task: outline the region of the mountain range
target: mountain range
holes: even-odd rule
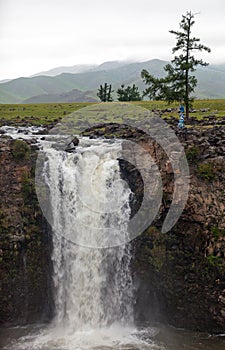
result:
[[[132,62],[114,61],[106,62],[100,65],[77,65],[69,67],[58,67],[44,72],[38,73],[30,77],[23,77],[0,83],[0,103],[36,103],[59,102],[66,102],[97,101],[96,93],[100,85],[106,82],[112,85],[115,92],[121,84],[128,85],[136,84],[142,92],[146,87],[141,77],[141,73],[142,69],[146,69],[155,76],[162,77],[165,73],[163,68],[168,62],[157,59],[153,59],[145,62]],[[225,98],[225,63],[218,65],[212,65],[198,68],[195,74],[198,80],[198,85],[195,92],[197,98]]]

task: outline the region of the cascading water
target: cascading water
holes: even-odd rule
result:
[[[92,145],[78,147],[76,153],[68,153],[50,148],[45,150],[47,157],[44,169],[44,176],[49,188],[53,225],[53,259],[56,312],[55,325],[65,327],[72,332],[80,330],[105,327],[117,322],[131,325],[133,321],[132,304],[132,281],[129,266],[131,256],[128,247],[124,245],[114,248],[110,247],[127,241],[128,236],[127,229],[127,224],[130,215],[129,198],[131,193],[126,183],[120,177],[120,172],[118,160],[121,150],[121,146],[119,142],[112,144],[106,142],[92,141]]]
[[[130,269],[131,253],[129,246],[128,224],[131,212],[129,204],[131,192],[126,182],[121,179],[119,161],[122,150],[122,145],[120,141],[95,140],[81,139],[75,153],[69,153],[53,148],[51,142],[43,141],[43,150],[41,154],[41,165],[36,174],[39,179],[36,184],[40,205],[52,227],[53,247],[52,255],[53,267],[55,317],[49,326],[42,326],[35,328],[34,332],[22,337],[18,341],[3,349],[30,350],[102,350],[106,349],[147,350],[164,350],[163,346],[157,344],[151,339],[158,331],[152,328],[147,328],[143,331],[135,329],[133,317],[133,306],[134,300],[132,278]],[[38,189],[40,182],[45,184]]]

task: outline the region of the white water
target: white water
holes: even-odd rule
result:
[[[53,230],[53,250],[52,254],[54,291],[55,316],[51,324],[33,327],[18,327],[19,338],[15,336],[18,330],[8,330],[14,335],[5,344],[4,349],[29,350],[58,350],[153,349],[164,349],[162,345],[158,345],[151,339],[158,333],[158,329],[148,328],[144,331],[138,331],[134,325],[133,312],[133,287],[130,269],[131,254],[128,242],[129,236],[127,229],[130,213],[129,200],[131,193],[126,182],[121,179],[118,159],[121,154],[121,145],[119,141],[94,140],[82,139],[75,153],[67,153],[53,148],[52,141],[42,141],[44,166],[37,170],[39,180],[46,184],[38,189],[39,202]],[[33,136],[29,133],[23,136],[20,132],[20,137],[25,139]],[[12,136],[18,137],[16,131]],[[37,187],[41,184],[36,182]]]
[[[48,218],[52,224],[53,232],[53,251],[52,255],[54,275],[55,318],[49,328],[37,336],[26,337],[22,341],[19,348],[30,349],[89,349],[106,347],[131,346],[136,346],[141,343],[136,334],[133,317],[133,289],[130,268],[131,255],[129,245],[123,243],[129,240],[127,225],[130,215],[129,201],[131,193],[126,182],[121,179],[118,159],[121,154],[121,143],[95,140],[83,140],[74,154],[56,150],[46,143],[44,148],[45,160],[43,178],[48,187],[49,199],[44,205],[48,209]]]
[[[80,147],[75,154],[56,151],[51,148],[47,150],[47,158],[45,169],[45,179],[49,186],[53,225],[53,258],[56,315],[54,322],[57,327],[61,326],[71,333],[79,331],[88,330],[109,326],[115,322],[132,325],[133,321],[132,304],[133,300],[132,289],[132,281],[129,266],[131,256],[128,247],[124,245],[116,248],[103,249],[98,247],[109,247],[114,243],[120,243],[125,240],[127,233],[127,223],[130,214],[129,201],[130,191],[125,182],[120,179],[120,173],[118,159],[121,147],[119,143],[112,145],[103,142],[92,146]]]

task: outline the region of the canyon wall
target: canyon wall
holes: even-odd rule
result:
[[[176,326],[197,330],[204,330],[217,333],[224,332],[225,322],[225,264],[224,260],[225,248],[225,179],[224,170],[225,132],[222,127],[215,126],[209,129],[200,130],[192,128],[187,134],[177,131],[177,135],[184,147],[190,168],[190,188],[188,200],[181,216],[175,226],[168,233],[161,233],[161,227],[172,201],[174,186],[174,176],[168,157],[158,144],[147,136],[120,126],[114,124],[91,130],[87,135],[96,137],[100,131],[101,136],[113,137],[115,133],[119,137],[135,141],[147,151],[154,159],[159,168],[163,186],[163,199],[159,212],[151,226],[131,243],[133,252],[132,268],[136,298],[135,313],[137,321],[153,321],[167,322]],[[0,269],[1,279],[0,318],[2,325],[21,324],[32,322],[48,321],[53,315],[51,272],[51,231],[42,215],[36,196],[34,182],[34,174],[37,149],[28,142],[16,141],[2,136],[0,143],[0,187],[1,195],[0,218],[0,258],[1,262]],[[133,214],[139,209],[143,193],[143,184],[139,173],[131,165],[121,162],[121,174],[130,185],[137,199],[131,203]]]

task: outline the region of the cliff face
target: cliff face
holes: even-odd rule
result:
[[[51,311],[50,282],[51,262],[50,258],[51,244],[46,223],[42,216],[35,193],[34,182],[34,172],[36,152],[32,150],[28,144],[22,141],[18,141],[3,139],[0,144],[0,234],[1,238],[0,243],[0,273],[1,277],[0,294],[0,322],[4,324],[23,324],[36,321],[41,321],[47,318]]]
[[[216,126],[199,129],[195,127],[188,129],[187,133],[175,129],[178,138],[184,147],[190,170],[190,187],[188,199],[184,210],[176,225],[166,234],[161,233],[162,225],[172,202],[174,189],[174,176],[170,161],[162,148],[154,141],[140,131],[129,129],[116,124],[112,125],[101,125],[99,129],[94,128],[87,131],[85,135],[117,135],[122,138],[131,140],[136,142],[150,154],[159,168],[163,187],[163,199],[158,215],[150,227],[132,242],[133,256],[132,268],[133,272],[136,296],[135,313],[137,320],[167,322],[177,327],[184,327],[195,330],[204,330],[217,333],[224,332],[225,322],[225,205],[225,131],[223,126]],[[143,196],[143,185],[139,173],[131,165],[121,162],[122,177],[127,180],[136,196],[135,200],[131,203],[133,215],[138,209]],[[145,160],[135,159],[135,151],[131,146],[130,153],[134,155],[133,163],[139,163],[139,168],[146,168]],[[172,121],[173,125],[177,125],[177,121]]]
[[[171,166],[162,151],[158,146],[150,142],[142,144],[155,158],[161,169],[161,174],[163,181],[163,203],[158,216],[153,225],[134,241],[134,253],[133,268],[137,294],[136,311],[137,319],[147,320],[152,318],[163,322],[167,322],[176,326],[197,330],[207,330],[211,332],[223,332],[225,325],[225,209],[225,188],[224,141],[225,132],[218,128],[202,132],[194,132],[182,141],[185,147],[190,169],[190,188],[188,200],[184,210],[176,225],[166,235],[159,232],[172,201],[173,189],[173,176]]]
[[[223,332],[225,325],[225,225],[224,212],[225,208],[224,189],[225,180],[224,169],[224,130],[217,127],[202,132],[194,130],[184,138],[181,132],[179,136],[185,148],[190,167],[191,180],[189,196],[186,206],[177,224],[166,234],[161,233],[162,224],[172,202],[174,179],[171,166],[164,152],[155,142],[144,136],[133,131],[113,126],[100,127],[101,136],[116,134],[121,137],[133,139],[150,153],[159,167],[163,184],[163,201],[156,219],[146,231],[132,242],[133,255],[132,268],[134,278],[136,298],[135,311],[137,320],[148,321],[157,320],[197,330],[207,330],[211,332]],[[0,224],[1,244],[0,248],[1,260],[0,271],[2,278],[0,305],[0,318],[4,324],[11,323],[23,323],[47,319],[52,314],[51,275],[51,242],[49,231],[39,208],[33,183],[36,153],[28,144],[23,145],[14,140],[2,139],[0,144],[1,148],[0,189],[1,193]],[[136,200],[132,204],[133,213],[138,210],[143,194],[143,185],[139,173],[128,164],[121,162],[121,170],[124,177],[130,184],[136,195]],[[98,129],[90,132],[90,134],[98,135]]]

